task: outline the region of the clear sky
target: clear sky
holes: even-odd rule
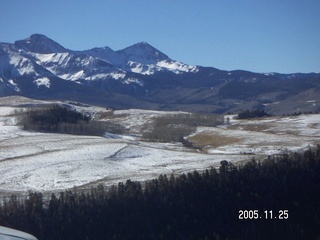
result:
[[[44,34],[67,48],[74,50],[85,50],[90,48],[107,46],[116,51],[144,40],[173,59],[189,64],[214,67],[224,70],[233,70],[240,69],[258,72],[279,72],[283,73],[304,72],[320,72],[320,0],[156,0],[27,0],[0,0],[0,42],[11,42],[27,38],[34,33]]]

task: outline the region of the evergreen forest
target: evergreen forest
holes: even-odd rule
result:
[[[309,239],[320,239],[320,146],[300,153],[287,153],[277,156],[271,156],[262,161],[252,160],[244,164],[236,166],[227,161],[222,161],[218,169],[213,168],[200,172],[195,171],[177,176],[160,175],[157,179],[144,182],[136,182],[129,180],[110,187],[100,185],[87,191],[73,190],[54,194],[48,199],[38,192],[30,192],[26,199],[21,199],[13,195],[2,200],[0,207],[0,225],[17,229],[31,233],[41,240],[102,239],[179,239],[220,240]]]

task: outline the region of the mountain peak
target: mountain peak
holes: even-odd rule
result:
[[[170,59],[168,56],[163,53],[146,42],[140,42],[138,43],[133,45],[126,48],[122,50],[116,51],[119,53],[124,56],[130,61],[143,63],[148,64],[156,63],[160,61]]]
[[[44,54],[49,53],[66,52],[67,50],[59,44],[46,36],[41,34],[34,34],[29,37],[29,38],[22,40],[16,41],[14,44],[16,48],[38,53],[42,53]]]
[[[133,46],[147,47],[150,47],[155,48],[151,46],[151,45],[144,41],[143,41],[141,42],[140,42],[136,44],[132,45]]]
[[[32,34],[28,39],[34,39],[32,40],[40,39],[45,40],[50,39],[48,37],[42,34],[40,34],[34,33],[36,34]]]

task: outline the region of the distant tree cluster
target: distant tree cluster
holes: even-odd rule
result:
[[[144,138],[149,139],[162,141],[169,142],[176,142],[183,141],[184,137],[189,135],[196,130],[196,126],[211,126],[213,127],[223,123],[224,119],[223,115],[209,114],[193,113],[188,114],[175,114],[162,116],[155,118],[153,126],[151,130],[144,133],[143,136]]]
[[[107,131],[115,133],[119,133],[123,131],[123,129],[120,125],[96,121],[92,121],[90,116],[84,114],[76,111],[65,106],[58,105],[54,105],[54,106],[28,110],[26,114],[21,118],[21,124],[24,130],[28,130],[44,132],[65,133],[69,134],[86,135],[102,135]]]
[[[42,111],[33,111],[29,112],[30,117],[33,121],[38,122],[51,124],[68,123],[78,123],[79,121],[83,121],[87,122],[90,120],[90,116],[86,115],[68,107],[59,105],[55,105],[47,109],[43,109]]]
[[[247,110],[239,113],[238,115],[238,119],[246,119],[253,118],[266,117],[270,116],[265,110],[257,109],[255,110]]]
[[[57,196],[53,193],[49,201],[45,201],[41,193],[30,193],[27,199],[21,201],[14,196],[4,200],[0,206],[0,225],[20,229],[35,235],[41,240],[102,239],[195,239],[203,240],[212,239],[244,240],[297,239],[320,239],[320,146],[315,149],[310,149],[302,153],[286,154],[276,157],[271,157],[261,162],[253,160],[241,166],[236,166],[227,161],[222,161],[219,170],[212,168],[201,173],[196,171],[176,177],[161,175],[156,179],[147,182],[142,186],[140,182],[127,181],[107,189],[101,185],[86,192],[68,191],[62,192]],[[257,219],[253,214],[245,214],[243,219],[239,219],[241,210],[249,212],[256,210],[260,213]],[[283,219],[279,219],[282,211],[286,211]],[[267,210],[267,219],[264,215]]]

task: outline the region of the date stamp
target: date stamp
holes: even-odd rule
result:
[[[241,220],[259,220],[257,219],[270,220],[277,219],[281,220],[285,220],[289,218],[289,210],[278,210],[280,211],[266,210],[262,211],[262,212],[258,210],[239,210],[239,213],[238,218]]]

